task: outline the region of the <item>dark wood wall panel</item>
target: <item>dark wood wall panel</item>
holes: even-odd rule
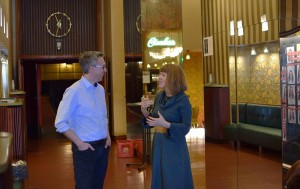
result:
[[[142,50],[141,35],[136,27],[136,22],[138,22],[138,27],[140,27],[140,23],[141,19],[140,18],[138,19],[139,16],[141,12],[140,1],[138,0],[124,0],[124,23],[125,53],[128,54],[142,54]]]
[[[24,109],[23,111],[24,106],[22,105],[20,106],[1,106],[0,109],[0,115],[1,113],[0,119],[1,123],[0,127],[0,131],[8,132],[12,134],[13,134],[13,145],[12,149],[13,159],[17,160],[19,159],[26,160],[27,155],[26,152],[26,142],[27,144],[24,121],[23,123],[21,119],[24,119]]]
[[[142,67],[136,62],[128,62],[125,69],[126,74],[125,75],[126,93],[126,102],[129,103],[135,102],[139,102],[141,97],[143,94],[142,72]]]
[[[19,26],[20,24],[19,41],[20,42],[19,49],[20,55],[54,55],[77,54],[85,50],[99,50],[100,36],[101,36],[100,29],[100,0],[27,0],[25,1],[19,0]],[[70,32],[66,36],[59,38],[51,36],[47,31],[46,24],[47,19],[51,14],[57,12],[66,13],[71,19],[72,27]],[[57,51],[56,42],[59,39],[62,43],[61,50]]]

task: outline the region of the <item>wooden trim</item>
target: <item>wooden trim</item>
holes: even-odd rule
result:
[[[22,64],[35,63],[41,64],[50,63],[78,63],[79,61],[79,54],[75,54],[77,55],[23,55],[18,57],[18,60],[22,62]]]
[[[125,62],[132,61],[142,61],[142,54],[134,53],[129,53],[125,55]]]
[[[21,42],[20,25],[20,0],[17,0],[16,3],[16,55],[17,57],[20,55],[21,49],[21,45],[20,47]]]
[[[79,58],[79,54],[75,54],[71,55],[21,55],[17,58],[19,59],[26,60],[35,60],[52,59],[77,59]]]
[[[98,49],[102,52],[104,52],[101,46],[102,42],[102,22],[101,17],[102,11],[101,0],[97,0],[97,6],[99,11],[97,11],[97,30],[99,34],[98,36],[97,34],[97,43]]]
[[[22,62],[19,58],[18,61],[18,86],[17,86],[19,90],[23,90],[24,92],[24,74]]]
[[[279,33],[279,37],[286,37],[290,35],[295,34],[295,33],[300,31],[300,26],[296,26],[298,27],[292,29],[292,30],[281,32]]]
[[[122,140],[126,140],[127,139],[127,135],[123,135],[117,136],[111,135],[111,140],[113,141]]]

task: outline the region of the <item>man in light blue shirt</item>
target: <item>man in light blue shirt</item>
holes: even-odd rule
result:
[[[107,168],[109,151],[111,144],[111,139],[109,134],[105,92],[103,87],[97,83],[102,80],[105,73],[107,72],[105,62],[101,53],[97,51],[89,51],[80,54],[79,62],[83,72],[83,77],[68,88],[67,88],[59,105],[56,117],[55,124],[57,131],[64,134],[72,143],[73,160],[75,175],[76,189],[102,189],[103,187],[105,177]]]

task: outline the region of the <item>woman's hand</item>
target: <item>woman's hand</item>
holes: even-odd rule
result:
[[[166,121],[162,115],[161,115],[159,111],[158,112],[158,116],[160,117],[156,118],[149,116],[147,118],[147,122],[149,125],[150,126],[159,126],[167,128],[167,129],[170,128],[170,123]]]
[[[144,97],[144,95],[141,99],[141,110],[144,111],[142,110],[147,110],[148,107],[150,107],[150,105],[153,105],[153,101],[151,100],[150,99],[148,96]]]
[[[146,117],[150,114],[149,113],[147,109],[152,105],[153,105],[153,101],[149,99],[149,98],[148,96],[144,97],[144,95],[141,99],[141,110],[144,116]]]

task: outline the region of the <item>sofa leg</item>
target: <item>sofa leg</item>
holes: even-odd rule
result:
[[[234,140],[230,140],[230,144],[231,148],[233,148],[234,150],[235,146],[235,141]]]
[[[259,155],[262,155],[262,146],[259,145]]]
[[[237,150],[240,150],[240,147],[241,145],[239,140],[235,141],[237,142]]]

